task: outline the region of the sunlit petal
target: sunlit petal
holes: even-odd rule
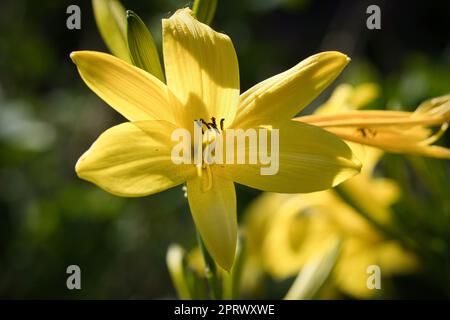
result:
[[[155,121],[127,122],[108,129],[94,143],[86,153],[81,156],[76,165],[76,171],[79,177],[95,184],[107,191],[116,195],[134,197],[143,196],[159,192],[182,183],[195,174],[194,166],[190,165],[174,165],[171,159],[171,150],[174,144],[171,140],[171,132],[176,127],[165,121]]]
[[[111,55],[99,52],[89,51],[78,51],[71,54],[72,59],[76,65],[82,78],[85,82],[96,94],[117,111],[130,121],[149,120],[164,120],[175,123],[173,107],[176,107],[175,101],[165,84],[152,75],[117,58]]]
[[[323,91],[339,74],[347,64],[350,59],[345,55],[338,52],[324,52],[312,56],[304,60],[292,68],[284,72],[274,76],[254,86],[241,95],[239,107],[234,126],[237,127],[250,127],[260,125],[273,125],[290,119],[298,113]]]
[[[196,226],[199,231],[208,251],[217,263],[226,270],[230,270],[234,260],[237,238],[236,198],[234,185],[232,181],[220,178],[213,173],[210,190],[205,190],[205,176],[187,181],[187,191],[189,204]]]
[[[450,94],[425,101],[413,112],[370,110],[335,113],[328,113],[297,117],[295,121],[306,123],[321,127],[345,140],[365,145],[376,147],[389,152],[415,154],[446,159],[450,159],[450,149],[444,147],[431,145],[439,139],[447,129],[450,118]],[[441,126],[436,130],[430,128]]]
[[[228,36],[216,32],[208,26],[197,21],[193,16],[192,11],[186,8],[178,11],[168,19],[163,19],[163,43],[164,61],[167,83],[169,87],[191,114],[192,120],[197,117],[225,119],[225,126],[234,120],[239,97],[239,74],[237,58],[232,42]]]
[[[257,164],[236,164],[237,160],[232,164],[225,164],[218,172],[233,179],[237,182],[248,186],[266,191],[289,193],[298,193],[318,191],[330,188],[353,176],[359,172],[361,165],[350,149],[344,142],[333,135],[317,127],[288,121],[279,128],[279,165],[278,172],[273,175],[262,175],[260,169],[270,167],[270,164],[263,164],[258,160]],[[256,148],[249,148],[246,142],[245,151],[249,158],[253,155],[258,158],[261,154]],[[272,138],[271,134],[268,138],[269,144]],[[270,155],[270,144],[268,154]],[[237,149],[235,155],[239,154]],[[271,161],[273,165],[276,161]]]
[[[326,130],[345,140],[370,146],[379,148],[386,151],[394,153],[404,153],[415,154],[432,157],[446,159],[450,159],[450,149],[445,147],[430,145],[421,142],[427,142],[427,139],[434,137],[428,131],[420,127],[409,129],[399,129],[394,127],[380,128],[365,128],[361,129],[357,128],[345,128],[334,127],[328,128]],[[428,140],[433,142],[434,139]],[[447,128],[446,124],[443,128]]]

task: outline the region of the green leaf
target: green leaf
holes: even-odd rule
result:
[[[116,56],[130,63],[131,61],[128,51],[126,32],[126,13],[124,8],[118,0],[93,0],[92,3],[96,24],[105,43],[111,52]]]
[[[340,252],[340,240],[336,238],[333,238],[325,252],[315,257],[306,263],[298,275],[293,284],[284,298],[284,300],[298,300],[311,299],[323,285],[331,273],[335,265]]]
[[[195,14],[198,20],[204,23],[209,25],[212,21],[214,17],[216,11],[217,5],[218,0],[195,0],[194,4],[193,5],[193,11]]]
[[[134,65],[150,73],[159,79],[163,82],[165,81],[156,45],[150,32],[142,20],[132,11],[128,10],[126,13],[127,23],[127,37],[129,52]]]

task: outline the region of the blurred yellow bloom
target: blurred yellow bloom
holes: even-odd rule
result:
[[[375,292],[367,288],[366,283],[368,276],[366,270],[369,265],[379,265],[383,276],[414,270],[416,263],[414,257],[403,249],[396,241],[388,240],[373,227],[354,209],[343,201],[335,191],[328,190],[316,193],[291,195],[285,194],[266,193],[254,202],[246,213],[246,231],[249,259],[245,276],[253,276],[261,272],[257,265],[262,265],[264,269],[276,278],[280,279],[296,275],[303,266],[314,257],[326,250],[328,243],[335,237],[343,238],[342,251],[333,276],[334,281],[338,288],[350,295],[361,298],[368,297]],[[377,186],[377,189],[371,189],[373,194],[379,191],[383,193],[383,197],[368,199],[366,205],[385,218],[390,216],[389,205],[395,200],[398,193],[396,189],[384,190]],[[366,181],[367,184],[377,183],[377,178],[372,181]],[[361,178],[355,186],[359,185],[363,179]],[[253,283],[258,281],[254,278]]]
[[[386,151],[397,153],[408,153],[440,158],[450,159],[450,149],[431,145],[439,139],[447,128],[450,120],[450,94],[425,101],[413,112],[389,111],[372,110],[354,111],[350,109],[340,108],[344,105],[352,105],[354,109],[362,106],[357,99],[364,101],[364,97],[373,94],[370,87],[353,88],[347,85],[337,89],[329,101],[313,115],[299,117],[295,120],[319,126],[345,140],[379,148]],[[429,127],[441,127],[438,131],[434,132]]]
[[[187,196],[195,223],[209,252],[218,264],[226,270],[231,268],[235,255],[237,232],[235,182],[268,191],[297,193],[328,189],[359,172],[360,165],[344,142],[319,127],[290,120],[293,116],[314,99],[345,67],[349,59],[339,52],[323,52],[310,57],[292,68],[256,85],[240,95],[238,63],[235,51],[230,38],[197,21],[189,9],[182,9],[163,21],[163,50],[166,84],[150,74],[108,54],[89,51],[73,52],[70,57],[76,64],[83,80],[94,92],[129,121],[105,131],[77,163],[76,171],[79,176],[116,195],[135,197],[149,195],[187,182]],[[201,119],[223,119],[223,128],[276,128],[280,131],[279,152],[279,172],[274,176],[260,176],[260,165],[231,164],[197,167],[193,164],[173,164],[170,153],[177,142],[171,139],[171,135],[178,127],[193,131],[194,120]]]
[[[416,267],[416,260],[412,254],[404,250],[398,242],[386,238],[351,206],[345,202],[334,189],[320,192],[293,195],[270,193],[265,193],[251,205],[245,215],[245,223],[248,253],[244,279],[249,287],[255,286],[264,270],[279,279],[296,275],[305,264],[325,250],[329,242],[337,236],[343,240],[342,251],[333,275],[335,285],[344,292],[355,297],[366,298],[373,294],[373,290],[368,289],[366,283],[368,277],[367,270],[368,265],[379,265],[383,276],[388,276],[395,273],[410,272]],[[399,189],[393,180],[373,177],[373,171],[382,154],[381,150],[356,144],[349,143],[364,165],[360,174],[340,185],[340,190],[359,208],[380,224],[388,224],[392,213],[389,207],[399,198]],[[354,88],[348,85],[340,85],[327,102],[317,110],[317,114],[336,113],[361,107],[377,96],[378,88],[371,83]]]

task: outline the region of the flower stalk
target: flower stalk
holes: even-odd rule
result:
[[[196,230],[197,236],[198,245],[202,254],[204,262],[204,269],[205,275],[208,283],[210,294],[210,299],[215,300],[221,299],[220,295],[218,275],[218,270],[214,260],[210,255],[207,250],[201,238],[201,236],[198,230]]]

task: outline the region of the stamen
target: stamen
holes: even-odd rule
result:
[[[216,128],[217,128],[216,121],[215,117],[213,117],[211,118],[213,126]]]
[[[221,134],[220,133],[220,131],[217,127],[217,125],[215,117],[212,117],[211,120],[213,121],[208,124],[215,129],[217,133]]]
[[[211,129],[211,128],[207,122],[203,119],[202,118],[200,119],[203,124],[209,129]]]
[[[220,133],[224,130],[224,123],[225,119],[223,118],[221,118],[220,123],[220,128],[219,130],[218,125],[215,117],[211,117],[211,122],[207,122],[202,118],[201,118],[198,120],[193,120],[198,124],[199,121],[202,128],[202,134],[204,134],[203,125],[205,125],[208,130],[215,129],[217,133],[221,134]]]
[[[220,121],[220,131],[217,126],[217,122],[215,117],[211,117],[211,122],[207,123],[204,119],[200,118],[199,120],[194,120],[196,124],[202,127],[202,134],[204,134],[203,125],[205,125],[208,130],[205,138],[206,138],[207,142],[211,142],[215,139],[215,135],[213,133],[209,134],[209,130],[214,129],[219,135],[224,127],[224,117]],[[195,165],[196,167],[196,171],[198,178],[202,178],[203,174],[203,169],[206,169],[207,175],[206,180],[202,179],[201,188],[202,192],[206,192],[212,189],[213,180],[211,169],[209,164],[205,163],[200,163]],[[206,182],[206,186],[202,183]],[[205,143],[205,140],[202,141]]]

